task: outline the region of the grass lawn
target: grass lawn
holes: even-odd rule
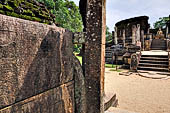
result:
[[[106,69],[107,68],[111,68],[110,71],[116,71],[116,65],[109,64],[105,64]],[[82,56],[78,56],[76,55],[80,53],[78,53],[74,52],[75,56],[77,57],[81,64],[82,66]],[[118,69],[117,72],[121,72],[122,71]],[[118,64],[118,66],[119,66],[119,65]]]
[[[118,69],[116,71],[116,65],[109,64],[105,64],[105,65],[106,68],[110,68],[110,71],[114,71],[121,72],[121,71],[122,70]],[[119,66],[120,65],[117,65],[118,68]]]
[[[105,67],[108,68],[115,68],[117,66],[115,65],[109,64],[105,64]]]

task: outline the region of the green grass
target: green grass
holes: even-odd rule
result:
[[[106,69],[107,68],[110,68],[110,71],[114,71],[121,72],[123,70],[118,69],[116,71],[116,65],[109,64],[105,64]],[[119,67],[119,65],[117,65],[117,69]]]
[[[75,55],[80,62],[81,66],[82,64],[82,56],[76,56],[80,53],[74,52]]]
[[[116,68],[116,65],[109,64],[105,64],[105,67],[108,68]]]
[[[82,64],[82,56],[76,56],[80,62],[81,66]]]
[[[114,69],[110,69],[109,71],[114,71],[121,72],[123,70],[118,69],[117,71],[115,67]]]

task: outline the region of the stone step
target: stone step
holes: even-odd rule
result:
[[[153,48],[152,46],[151,50],[166,50],[168,48]]]
[[[168,72],[168,68],[164,68],[156,67],[148,67],[142,66],[138,66],[138,68],[136,69],[140,70],[144,70],[157,71],[161,71]]]
[[[168,58],[168,54],[166,55],[162,55],[162,53],[160,53],[156,55],[143,55],[140,57],[155,57],[164,58]]]
[[[118,99],[116,98],[116,94],[106,94],[104,98],[104,109],[105,111],[109,109],[111,107],[117,107],[118,103]]]
[[[161,67],[168,68],[168,64],[159,64],[147,63],[139,63],[139,67],[140,66],[153,67]]]
[[[142,57],[139,59],[144,60],[155,60],[160,61],[158,60],[163,61],[161,60],[165,61],[168,61],[168,58],[155,57]]]
[[[144,70],[140,70],[137,72],[142,73],[147,73],[153,75],[154,74],[159,75],[157,74],[161,75],[165,75],[170,76],[170,72],[160,72],[150,71],[146,70],[148,71]]]
[[[140,60],[139,64],[140,63],[146,63],[159,64],[169,64],[168,60],[164,61],[154,60]]]
[[[138,112],[134,112],[122,109],[121,108],[117,108],[111,107],[110,109],[104,112],[105,113],[136,113]]]

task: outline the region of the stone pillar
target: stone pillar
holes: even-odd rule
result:
[[[169,27],[167,25],[166,30],[166,38],[168,38],[169,31]]]
[[[126,33],[124,28],[123,30],[123,47],[125,47],[126,34],[124,33]]]
[[[104,105],[103,101],[104,89],[104,72],[105,66],[104,68],[105,62],[105,43],[106,23],[106,0],[88,0],[87,5],[87,26],[86,31],[87,33],[85,47],[85,57],[84,55],[85,60],[83,61],[85,61],[84,66],[85,64],[85,77],[86,95],[87,109],[87,113],[104,113]]]
[[[113,43],[115,46],[114,37],[114,31],[112,31],[112,37]]]
[[[143,47],[145,47],[144,44],[145,46],[144,37],[144,30],[141,30],[141,35],[142,47],[143,52],[145,48]]]
[[[132,28],[132,44],[135,45],[136,45],[136,29],[137,31],[136,25],[133,25]]]
[[[117,27],[113,28],[115,29],[114,35],[114,39],[115,45],[119,44],[117,42]]]
[[[136,41],[140,41],[140,24],[137,25],[136,37]]]

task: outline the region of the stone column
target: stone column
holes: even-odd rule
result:
[[[114,39],[115,45],[119,44],[117,42],[117,27],[113,28],[115,29],[114,35]]]
[[[126,34],[124,33],[126,33],[124,28],[123,30],[123,47],[125,47]]]
[[[144,37],[144,30],[141,30],[141,35],[142,47],[143,52],[145,48],[143,47],[145,47],[144,44],[145,46]]]
[[[140,41],[140,24],[137,25],[136,37],[136,41]]]
[[[166,38],[168,38],[169,30],[168,25],[166,28]]]
[[[83,61],[85,61],[84,66],[85,64],[85,79],[86,95],[87,109],[87,113],[104,113],[104,105],[103,101],[104,89],[104,72],[105,66],[104,68],[105,62],[105,43],[106,23],[106,0],[88,0],[87,5],[87,26],[86,31],[87,33],[85,47],[85,57],[84,55],[85,60]]]
[[[137,31],[136,25],[133,25],[132,28],[132,44],[135,45],[136,45],[136,29]]]
[[[112,37],[113,43],[115,46],[114,37],[114,31],[112,31]]]

